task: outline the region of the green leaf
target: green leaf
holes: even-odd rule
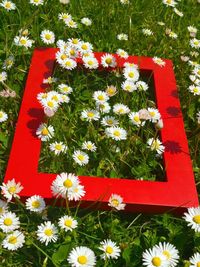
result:
[[[71,244],[64,244],[66,245],[61,245],[56,252],[53,253],[52,258],[53,262],[56,264],[58,264],[66,259],[67,257],[70,245]]]
[[[131,249],[128,247],[126,248],[125,248],[122,254],[122,258],[126,261],[126,264],[129,264],[131,260],[131,256],[130,258],[131,253]]]

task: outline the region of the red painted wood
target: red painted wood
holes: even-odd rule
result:
[[[166,170],[166,182],[141,181],[126,179],[120,179],[80,176],[81,182],[85,186],[86,194],[83,200],[85,205],[96,202],[101,203],[103,208],[107,208],[107,204],[109,197],[113,192],[122,196],[127,204],[127,210],[141,212],[162,212],[174,209],[181,211],[189,207],[195,207],[199,205],[190,156],[189,153],[186,135],[184,129],[183,119],[178,96],[172,63],[170,60],[165,60],[165,67],[160,67],[153,62],[152,58],[131,56],[126,61],[115,55],[117,62],[117,67],[123,67],[124,61],[133,62],[139,65],[140,70],[144,70],[153,71],[157,106],[162,116],[164,123],[164,127],[161,132],[161,138],[166,148],[164,154],[164,163]],[[57,174],[38,173],[38,164],[41,146],[41,142],[35,135],[36,130],[44,118],[43,110],[36,98],[37,94],[45,90],[43,79],[51,75],[54,67],[56,48],[40,48],[35,50],[32,59],[22,102],[11,151],[4,182],[14,178],[22,183],[24,188],[20,196],[27,197],[37,194],[49,199],[52,198],[50,187]],[[104,53],[94,53],[99,62]]]

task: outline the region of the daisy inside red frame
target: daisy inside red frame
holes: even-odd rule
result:
[[[108,200],[111,194],[117,194],[123,197],[127,211],[152,212],[162,212],[174,209],[181,212],[185,211],[189,207],[198,207],[198,199],[186,135],[184,129],[184,125],[176,85],[172,62],[169,60],[164,60],[166,66],[162,67],[153,62],[152,58],[144,57],[130,56],[126,59],[121,58],[115,54],[111,54],[116,58],[117,67],[123,67],[125,62],[130,62],[139,65],[140,71],[144,71],[153,72],[156,102],[164,123],[164,127],[161,131],[161,139],[166,148],[163,156],[166,169],[166,181],[162,182],[158,181],[142,181],[126,179],[114,179],[99,177],[80,176],[81,183],[85,188],[86,194],[83,199],[86,205],[94,202],[101,203],[101,208],[108,208]],[[52,74],[55,62],[55,54],[58,50],[55,48],[37,48],[34,52],[31,63],[15,133],[9,160],[4,181],[5,182],[14,177],[24,186],[21,196],[26,198],[36,194],[48,199],[52,198],[50,187],[57,174],[38,173],[38,163],[40,155],[41,141],[35,136],[35,132],[39,124],[43,121],[44,113],[36,98],[37,94],[44,91],[43,79],[48,77]],[[95,56],[99,63],[102,56],[107,53],[99,52],[95,52]],[[77,63],[82,64],[81,60]]]

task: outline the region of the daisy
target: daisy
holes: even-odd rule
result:
[[[115,67],[117,63],[116,62],[116,58],[112,55],[107,53],[105,54],[101,57],[101,63],[103,67]]]
[[[34,42],[33,40],[29,39],[29,37],[25,36],[15,36],[14,41],[15,45],[23,47],[27,48],[25,49],[31,48]]]
[[[86,68],[91,69],[97,69],[99,66],[98,60],[94,57],[89,56],[85,57],[84,55],[83,59],[83,63]]]
[[[154,108],[149,108],[147,109],[149,114],[150,118],[149,117],[150,121],[152,121],[154,123],[156,123],[161,117],[161,116],[158,110]]]
[[[49,125],[51,126],[46,125],[48,124],[42,123],[38,128],[36,132],[36,134],[41,141],[47,141],[53,137],[54,135],[54,130],[53,126]]]
[[[7,77],[7,73],[4,71],[0,73],[0,82],[2,82],[6,81]]]
[[[46,205],[44,200],[41,196],[35,195],[31,197],[30,197],[27,199],[25,204],[27,209],[31,211],[41,213],[45,209]]]
[[[74,60],[70,58],[67,58],[64,60],[63,61],[60,65],[61,65],[61,67],[65,68],[63,69],[71,70],[75,69],[77,66],[77,62]]]
[[[97,121],[100,117],[100,115],[98,111],[94,110],[83,110],[81,113],[81,119],[86,119],[88,121],[93,121],[91,120]]]
[[[144,251],[142,256],[143,264],[144,266],[151,267],[165,267],[169,266],[166,260],[166,258],[161,251],[153,247],[152,249],[148,249]]]
[[[101,122],[102,125],[105,126],[117,126],[119,123],[120,122],[113,117],[111,116],[107,116],[103,118]]]
[[[60,92],[67,95],[72,93],[73,91],[72,87],[69,86],[66,84],[61,83],[63,84],[58,85],[58,88]]]
[[[124,64],[125,69],[126,68],[133,68],[138,69],[138,65],[134,63],[126,62]]]
[[[156,129],[160,130],[161,129],[164,127],[163,121],[161,118],[155,125]]]
[[[188,86],[190,87],[188,88],[190,92],[194,94],[195,95],[200,95],[200,86],[190,85],[192,86]]]
[[[193,74],[200,78],[200,68],[194,68],[192,72],[193,72]]]
[[[58,196],[60,195],[65,198],[66,196],[69,192],[71,190],[79,184],[79,179],[75,174],[69,173],[61,173],[61,174],[56,176],[56,178],[53,182],[51,187],[53,195],[57,195]]]
[[[136,84],[132,81],[131,80],[127,80],[123,82],[121,86],[123,90],[128,92],[132,92],[136,90],[137,90]]]
[[[72,20],[72,18],[71,14],[65,13],[59,13],[58,18],[60,20],[67,21]]]
[[[141,109],[140,111],[139,109],[139,113],[138,111],[140,119],[144,120],[148,120],[152,117],[149,115],[149,113],[147,109]]]
[[[0,228],[3,232],[8,233],[18,228],[19,228],[20,224],[19,219],[16,215],[16,214],[11,212],[7,212],[0,216]]]
[[[170,29],[167,29],[166,31],[167,35],[173,39],[177,39],[178,35]]]
[[[100,112],[106,114],[104,113],[109,113],[110,109],[111,111],[111,106],[107,103],[109,102],[100,103],[96,102],[97,111],[98,109]]]
[[[61,51],[56,52],[56,61],[61,65],[64,61],[64,60],[68,58],[68,55],[67,55],[65,50],[61,50]]]
[[[56,45],[60,50],[60,52],[64,52],[67,48],[68,47],[68,43],[63,40],[59,39],[56,43]]]
[[[70,253],[67,259],[70,265],[70,266],[75,267],[92,267],[96,265],[96,258],[94,252],[90,249],[86,247],[82,246],[74,248],[73,249]]]
[[[134,82],[138,81],[139,77],[139,73],[137,69],[134,67],[126,67],[125,69],[124,67],[123,74],[126,79],[131,81]]]
[[[0,111],[0,123],[3,122],[4,122],[8,119],[8,115],[4,112],[1,110]]]
[[[8,212],[8,203],[2,200],[0,200],[0,216],[3,215],[3,214]]]
[[[82,149],[85,150],[92,151],[92,152],[96,151],[97,147],[96,148],[95,144],[90,141],[85,141],[82,145]]]
[[[108,205],[109,206],[117,210],[124,210],[126,205],[127,204],[123,203],[123,199],[120,195],[116,194],[112,194],[109,199],[108,202],[109,202]]]
[[[105,129],[105,132],[107,136],[112,138],[113,139],[117,141],[124,140],[128,139],[127,138],[127,134],[126,130],[125,130],[122,128],[116,126],[112,126],[110,127]]]
[[[199,40],[195,38],[194,38],[190,40],[190,45],[192,48],[196,48],[196,49],[200,48],[200,40]]]
[[[67,195],[68,200],[71,201],[79,201],[85,194],[86,193],[84,189],[84,186],[83,186],[79,184],[70,189]]]
[[[85,42],[81,41],[79,44],[78,48],[81,54],[82,52],[82,54],[85,53],[92,52],[93,47],[92,44],[88,43],[90,42]]]
[[[92,22],[92,20],[88,18],[82,18],[81,21],[81,23],[87,26],[91,26]]]
[[[57,82],[57,78],[50,76],[48,77],[44,79],[43,78],[43,83],[46,84],[52,84],[56,82]]]
[[[67,146],[62,143],[64,142],[53,142],[55,143],[51,143],[49,146],[50,150],[53,152],[54,152],[55,155],[58,155],[63,152],[64,153],[66,152],[68,148],[67,147]]]
[[[143,123],[140,119],[139,112],[132,112],[129,114],[129,118],[133,124],[134,125],[136,125],[138,127],[142,126],[146,123],[144,121]]]
[[[123,4],[129,4],[130,3],[129,0],[120,0],[120,3]]]
[[[69,4],[70,2],[70,0],[59,0],[60,3],[65,4]]]
[[[36,233],[39,241],[42,243],[45,243],[45,245],[48,245],[49,242],[56,242],[58,238],[58,231],[54,224],[53,224],[49,221],[47,221],[39,225]]]
[[[59,103],[53,100],[49,97],[46,99],[44,99],[40,101],[41,104],[44,109],[47,108],[48,108],[54,111],[54,112],[57,111],[58,107],[59,107]]]
[[[66,26],[68,26],[70,28],[77,28],[78,27],[76,22],[72,19],[70,20],[64,20]]]
[[[43,30],[40,35],[40,36],[42,40],[45,44],[53,44],[55,41],[55,34],[51,31],[47,30]]]
[[[30,0],[30,4],[32,4],[36,6],[43,5],[44,4],[44,0]]]
[[[16,183],[14,178],[11,180],[7,181],[7,183],[3,183],[0,187],[2,189],[2,193],[4,197],[8,199],[8,201],[12,201],[10,200],[14,197],[15,198],[19,198],[21,197],[17,194],[19,194],[23,188],[23,187],[20,182],[18,183]]]
[[[70,38],[72,39],[68,39],[67,44],[70,46],[78,49],[79,45],[80,47],[81,40],[77,38]]]
[[[179,253],[178,251],[172,244],[164,242],[165,243],[161,243],[161,241],[159,244],[154,247],[164,255],[166,259],[166,264],[167,262],[168,266],[173,267],[177,265],[179,257]]]
[[[77,49],[73,47],[70,47],[70,46],[66,48],[65,52],[68,58],[69,57],[74,59],[77,58],[79,54],[78,53]]]
[[[130,108],[129,110],[128,106],[125,105],[120,103],[118,103],[114,105],[113,108],[113,112],[118,115],[121,115],[126,114],[130,112]]]
[[[127,41],[128,39],[128,35],[123,33],[119,34],[117,36],[118,41],[119,40],[123,40]]]
[[[14,64],[15,59],[14,56],[10,55],[12,56],[10,56],[4,61],[3,65],[3,69],[6,69],[7,70],[11,68]]]
[[[195,232],[200,232],[200,207],[196,207],[198,208],[188,208],[188,212],[183,214],[186,216],[183,217],[191,228],[195,230]]]
[[[104,260],[112,258],[113,259],[117,259],[120,255],[121,250],[120,249],[116,244],[116,243],[109,239],[103,241],[100,243],[101,247],[100,245],[99,249],[104,252],[101,256]]]
[[[183,17],[184,14],[182,14],[184,13],[180,11],[176,8],[174,8],[174,11],[178,16]]]
[[[127,59],[128,58],[128,54],[125,50],[121,49],[119,49],[115,52],[121,57]]]
[[[177,4],[175,0],[162,0],[163,3],[168,6],[175,7],[176,3]]]
[[[79,150],[78,150],[74,151],[74,152],[72,156],[75,162],[81,166],[88,164],[89,160],[89,156],[84,152]]]
[[[158,139],[151,138],[147,140],[148,147],[153,151],[154,150],[156,150],[158,154],[162,154],[164,152],[165,146],[163,146],[161,141],[157,138]]]
[[[17,231],[12,232],[12,233],[7,235],[6,237],[2,242],[2,246],[7,249],[12,251],[17,250],[17,249],[22,247],[25,242],[25,237],[23,233],[17,230]]]
[[[190,262],[190,266],[188,267],[199,267],[200,265],[200,253],[196,252],[198,253],[195,253],[192,257],[191,256],[189,260]]]
[[[93,94],[93,98],[97,103],[102,104],[109,100],[109,97],[106,92],[102,91],[95,91]]]
[[[61,101],[59,102],[64,103],[69,103],[70,99],[67,95],[63,94],[59,95],[61,96]]]
[[[153,33],[150,29],[144,28],[143,30],[142,28],[142,32],[145,36],[149,36],[153,35]]]
[[[162,67],[164,67],[166,63],[165,64],[165,60],[164,62],[161,58],[157,57],[153,57],[153,59],[152,59],[154,63]]]
[[[117,92],[117,90],[116,86],[112,85],[108,85],[105,91],[106,91],[107,95],[110,97],[114,96]]]
[[[76,221],[73,217],[65,215],[66,216],[61,217],[58,222],[58,225],[67,232],[67,231],[71,231],[76,228],[77,228],[78,224],[77,219]]]
[[[0,2],[0,7],[1,5],[4,9],[5,7],[5,10],[10,11],[11,10],[15,10],[16,9],[16,5],[11,1],[4,0],[1,4]]]
[[[195,37],[197,32],[197,28],[193,26],[188,26],[187,28],[189,32],[191,37]]]
[[[142,81],[138,81],[136,84],[138,90],[141,91],[147,91],[149,87],[147,83]]]

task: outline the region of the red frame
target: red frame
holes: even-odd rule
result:
[[[123,67],[124,61],[133,62],[139,65],[140,70],[153,71],[157,106],[162,116],[164,123],[164,127],[161,131],[161,137],[162,141],[166,147],[164,154],[164,163],[166,167],[166,181],[162,182],[158,181],[144,181],[125,179],[117,179],[80,176],[81,183],[85,186],[86,194],[83,200],[86,204],[95,202],[100,203],[103,208],[107,207],[108,200],[111,194],[114,193],[121,195],[127,205],[125,210],[141,212],[162,212],[174,209],[182,212],[185,208],[198,206],[198,197],[196,189],[188,147],[180,105],[177,91],[172,62],[169,60],[165,60],[165,67],[161,67],[153,62],[152,58],[131,56],[126,61],[115,55],[118,67]],[[21,197],[29,197],[35,194],[40,195],[47,199],[52,199],[50,187],[57,174],[38,173],[38,162],[40,155],[41,142],[35,135],[36,130],[43,119],[44,115],[43,110],[36,98],[37,94],[43,91],[45,87],[42,83],[44,78],[46,78],[52,74],[55,61],[56,48],[39,48],[34,50],[20,111],[4,182],[14,178],[22,183],[24,187],[21,193]],[[103,53],[96,52],[95,55],[99,62]]]

